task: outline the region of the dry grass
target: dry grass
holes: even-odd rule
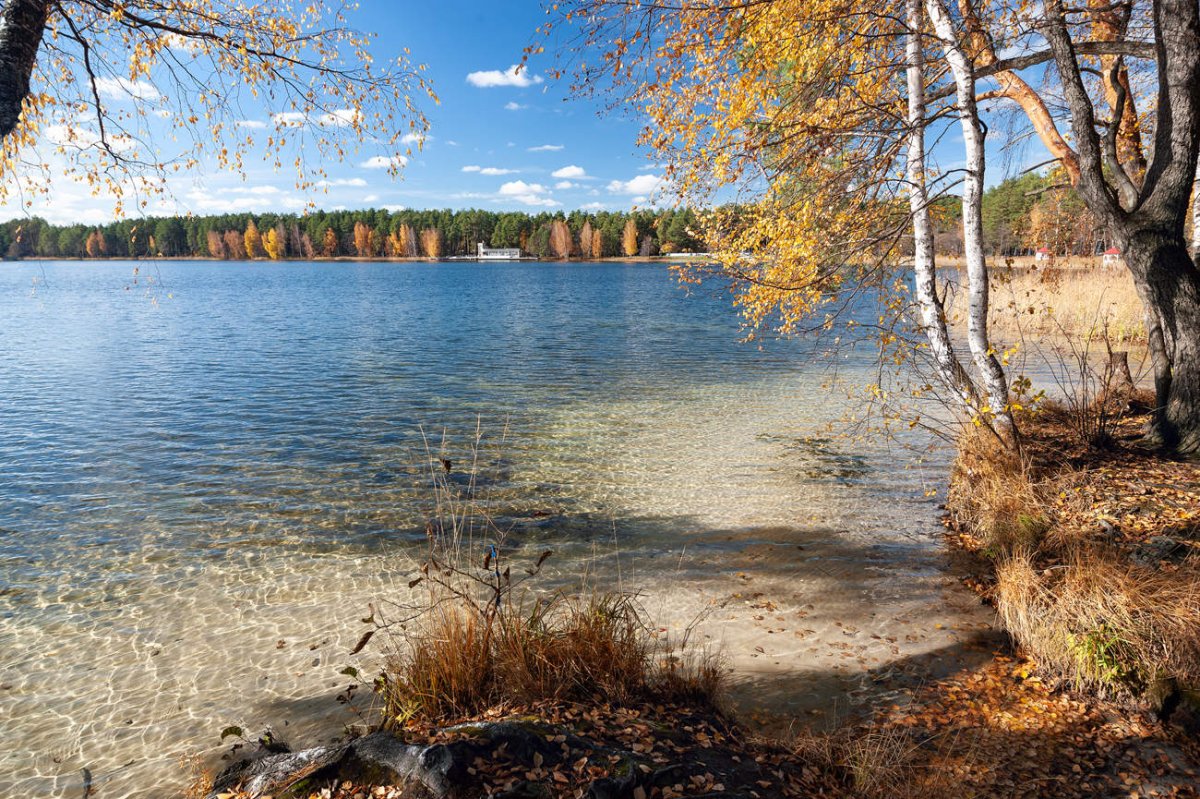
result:
[[[1047,488],[1037,483],[1027,462],[1001,445],[985,432],[971,430],[962,437],[957,458],[953,467],[947,502],[947,510],[959,528],[968,531],[979,540],[987,553],[994,556],[1009,552],[1029,550],[1037,547],[1051,526],[1051,519],[1043,496]]]
[[[802,761],[824,772],[842,774],[849,795],[858,799],[923,799],[931,794],[961,795],[962,780],[957,772],[972,767],[976,754],[974,742],[957,735],[942,735],[931,737],[880,720],[866,726],[846,728],[830,732],[801,731],[784,744]]]
[[[1163,539],[1173,551],[1186,551],[1195,535],[1192,521],[1200,511],[1195,496],[1185,489],[1184,465],[1166,462],[1137,446],[1141,418],[1122,410],[1110,424],[1105,448],[1098,448],[1094,424],[1080,425],[1078,414],[1108,411],[1050,403],[1024,421],[1024,450],[1019,458],[973,431],[962,439],[947,508],[967,544],[989,556],[996,566],[993,598],[1003,625],[1046,674],[1101,695],[1144,695],[1156,704],[1173,691],[1200,686],[1200,559],[1194,556],[1170,560],[1144,554]],[[1106,402],[1103,392],[1094,404]]]
[[[1014,343],[1039,339],[1052,341],[1066,339],[1082,342],[1106,339],[1115,344],[1144,341],[1146,336],[1143,318],[1143,308],[1128,271],[1124,268],[1032,266],[1001,266],[991,270],[991,296],[989,324],[994,336],[999,340]],[[959,291],[954,294],[951,315],[956,323],[966,325],[966,292]]]
[[[1163,684],[1200,685],[1200,575],[1192,568],[1168,572],[1131,563],[1117,554],[1090,548],[1071,552],[1065,564],[1040,570],[1029,553],[1017,553],[1004,560],[997,568],[996,606],[1005,626],[1038,661],[1040,665],[1080,687],[1107,694],[1121,691],[1161,693]]]
[[[388,723],[400,725],[409,721],[439,722],[472,717],[492,708],[564,701],[627,703],[650,700],[717,704],[725,674],[717,656],[677,650],[653,632],[632,596],[596,593],[581,597],[560,596],[523,603],[507,600],[496,613],[481,613],[460,604],[436,603],[388,664],[382,689]]]
[[[412,597],[372,611],[373,632],[383,632],[391,643],[387,665],[378,687],[384,698],[385,724],[438,723],[473,717],[487,710],[552,702],[607,702],[619,704],[653,700],[717,706],[725,674],[719,656],[689,646],[690,627],[679,642],[670,640],[649,624],[636,596],[620,591],[599,591],[587,584],[578,592],[534,590],[530,581],[538,580],[551,551],[531,552],[509,545],[506,533],[489,517],[487,499],[477,487],[481,434],[478,430],[469,458],[471,472],[466,481],[451,479],[452,462],[444,450],[430,457],[433,504],[427,526],[428,550],[413,566]]]

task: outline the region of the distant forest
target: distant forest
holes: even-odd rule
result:
[[[0,253],[5,258],[106,258],[195,257],[234,260],[261,258],[277,260],[322,257],[421,257],[434,258],[475,254],[478,242],[496,248],[520,247],[524,253],[545,258],[589,257],[593,258],[704,251],[703,243],[695,237],[696,217],[691,209],[659,211],[535,214],[476,210],[390,211],[374,210],[315,212],[305,215],[255,214],[127,219],[104,225],[52,225],[36,217],[13,220],[0,225]]]
[[[303,215],[255,214],[127,219],[104,225],[53,225],[34,217],[0,223],[0,258],[108,258],[195,257],[234,260],[335,258],[339,257],[434,258],[475,254],[477,243],[499,248],[519,247],[525,254],[545,258],[598,258],[706,251],[695,212],[688,208],[666,211],[541,213],[499,212],[480,210],[387,210],[319,211]],[[985,244],[991,255],[1027,255],[1044,246],[1057,255],[1094,255],[1109,245],[1105,235],[1074,191],[1054,173],[1030,173],[1004,181],[986,192],[983,204]],[[960,202],[951,196],[938,202],[936,243],[939,254],[961,255]]]

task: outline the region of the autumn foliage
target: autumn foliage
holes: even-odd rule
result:
[[[7,4],[6,13],[24,13],[21,46],[3,56],[9,70],[33,69],[17,126],[0,143],[0,199],[20,190],[46,191],[51,174],[50,153],[63,156],[67,171],[80,177],[95,193],[113,197],[119,214],[131,200],[139,209],[167,190],[168,175],[195,167],[206,154],[221,168],[242,174],[249,154],[278,168],[291,164],[299,187],[310,188],[326,175],[325,164],[345,157],[352,143],[369,141],[396,157],[408,149],[400,140],[409,132],[421,138],[429,126],[417,106],[419,99],[436,100],[419,67],[403,57],[380,59],[371,52],[373,36],[355,31],[344,13],[332,4],[298,4],[288,0],[240,3],[206,0],[55,2],[23,0]],[[260,108],[264,119],[243,126],[245,108]],[[146,135],[158,125],[178,135]],[[23,45],[31,40],[40,45],[28,51]],[[22,101],[9,92],[4,102]]]

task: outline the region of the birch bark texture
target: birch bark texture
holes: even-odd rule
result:
[[[914,287],[923,331],[929,344],[935,373],[944,386],[952,391],[959,405],[958,410],[968,412],[977,401],[977,390],[955,352],[949,332],[943,303],[937,291],[937,278],[926,168],[925,136],[927,110],[925,96],[925,62],[922,35],[925,20],[921,0],[905,0],[906,22],[906,71],[908,96],[906,158],[906,178],[914,244]]]
[[[990,341],[988,330],[989,282],[983,245],[982,200],[985,164],[984,135],[977,104],[974,67],[956,31],[949,11],[943,0],[925,0],[925,6],[936,35],[942,46],[954,80],[957,110],[963,133],[966,158],[962,195],[964,251],[968,285],[968,345],[987,400],[987,405],[979,410],[985,418],[992,420],[1007,439],[1016,434],[1009,402],[1007,377]]]

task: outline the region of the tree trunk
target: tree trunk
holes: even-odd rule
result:
[[[1192,256],[1197,265],[1200,265],[1200,165],[1198,165],[1193,191],[1192,224],[1193,222],[1192,251]]]
[[[1170,450],[1188,454],[1200,453],[1200,270],[1190,257],[1182,233],[1158,229],[1143,229],[1130,232],[1125,243],[1124,256],[1147,311],[1147,323],[1155,375],[1156,405],[1149,432],[1151,440]]]
[[[0,12],[0,139],[6,138],[18,125],[24,101],[30,91],[30,80],[36,57],[45,29],[49,8],[48,0],[10,0]]]
[[[998,433],[1010,444],[1016,445],[1016,430],[1009,407],[1007,378],[991,344],[988,332],[989,282],[983,245],[982,216],[982,198],[985,164],[984,137],[977,106],[974,69],[955,31],[950,13],[943,0],[926,0],[926,8],[945,53],[955,82],[958,113],[962,127],[967,159],[962,195],[964,250],[968,280],[968,343],[987,398],[986,412],[980,413],[984,420],[995,424]]]
[[[906,170],[914,238],[914,286],[921,318],[922,329],[929,343],[935,371],[940,381],[951,390],[964,409],[976,402],[976,390],[954,351],[947,326],[943,302],[937,293],[933,238],[930,221],[930,209],[925,168],[925,139],[926,117],[924,59],[921,32],[923,25],[922,0],[906,0],[907,34],[906,53],[908,100]]]

